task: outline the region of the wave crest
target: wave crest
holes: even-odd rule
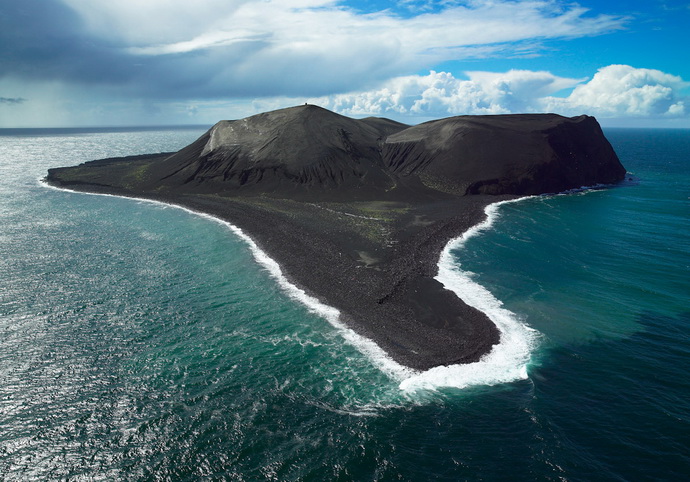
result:
[[[436,279],[453,292],[467,304],[485,313],[500,331],[500,340],[491,351],[476,363],[457,365],[439,366],[407,378],[400,383],[400,388],[404,390],[435,389],[443,387],[465,388],[474,385],[492,385],[524,379],[528,378],[527,369],[531,354],[537,342],[538,332],[521,321],[517,315],[504,308],[502,302],[494,297],[491,292],[473,280],[471,272],[463,271],[450,252],[455,249],[461,249],[469,239],[490,228],[498,217],[498,211],[501,205],[529,198],[525,197],[518,199],[498,202],[485,207],[486,219],[447,244],[441,254],[438,265],[439,269]]]

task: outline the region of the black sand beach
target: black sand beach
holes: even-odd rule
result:
[[[46,180],[56,187],[151,199],[176,204],[219,217],[243,229],[272,258],[276,260],[291,281],[325,303],[339,309],[344,322],[360,334],[372,339],[399,363],[421,371],[435,366],[478,361],[500,339],[497,329],[484,314],[468,306],[435,280],[439,255],[448,242],[484,219],[484,208],[491,203],[528,194],[555,192],[583,185],[618,181],[626,174],[594,119],[585,117],[569,119],[551,115],[459,117],[410,127],[384,119],[353,120],[313,106],[301,106],[220,124],[179,153],[136,156],[96,161],[69,168],[51,169]]]

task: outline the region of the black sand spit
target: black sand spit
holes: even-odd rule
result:
[[[318,107],[306,105],[261,114],[240,120],[221,122],[180,152],[93,161],[75,167],[51,169],[46,180],[53,185],[78,190],[156,199],[212,214],[241,227],[270,256],[277,260],[291,281],[342,312],[343,320],[357,332],[374,340],[395,360],[414,369],[478,361],[500,338],[496,328],[484,314],[466,305],[434,279],[440,252],[449,241],[483,219],[483,208],[490,203],[523,195],[559,192],[586,185],[614,183],[624,178],[625,170],[593,117],[567,118],[551,114],[488,116],[461,116],[410,126],[381,118],[351,119]]]

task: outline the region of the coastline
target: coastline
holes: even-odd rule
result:
[[[480,359],[470,363],[442,365],[420,370],[399,363],[375,340],[353,330],[342,318],[340,310],[325,303],[292,282],[282,269],[279,263],[262,250],[252,237],[228,220],[183,205],[147,198],[58,187],[41,178],[40,182],[43,186],[53,189],[81,194],[126,198],[142,202],[147,202],[177,209],[211,220],[225,227],[247,244],[256,262],[265,268],[286,294],[323,318],[337,330],[346,342],[352,345],[382,371],[398,381],[402,390],[410,391],[443,387],[464,388],[471,385],[489,385],[527,378],[526,367],[535,339],[535,331],[518,321],[514,314],[500,308],[501,303],[482,287],[467,278],[461,284],[448,279],[449,270],[457,276],[463,276],[462,270],[450,267],[450,249],[457,249],[457,245],[491,227],[495,219],[495,214],[499,205],[526,200],[531,196],[493,202],[483,207],[486,217],[446,243],[437,258],[436,266],[438,270],[435,278],[451,291],[464,303],[484,312],[500,331],[500,340]],[[473,291],[478,289],[485,303],[467,300],[467,282],[474,284]]]
[[[674,255],[683,241],[683,186],[678,183],[690,174],[683,167],[682,144],[675,154],[662,143],[676,140],[675,133],[620,131],[615,138],[622,157],[640,179],[607,189],[548,196],[500,206],[495,225],[451,252],[455,262],[540,333],[526,370],[530,378],[502,383],[407,391],[362,355],[323,319],[286,296],[241,241],[218,224],[180,210],[134,200],[87,196],[42,187],[37,181],[49,167],[69,165],[100,156],[105,149],[128,150],[119,136],[103,136],[107,144],[86,138],[82,151],[69,136],[42,139],[43,149],[25,149],[34,139],[7,139],[12,158],[6,157],[7,261],[12,261],[5,281],[11,300],[4,354],[16,383],[6,385],[26,410],[35,407],[52,424],[14,455],[16,473],[55,473],[55,467],[74,446],[74,437],[57,440],[54,435],[65,427],[69,436],[76,420],[95,437],[75,460],[104,460],[108,453],[143,447],[140,466],[151,460],[148,441],[159,441],[159,459],[166,460],[172,427],[181,450],[200,460],[215,457],[219,462],[256,445],[256,435],[263,436],[264,460],[275,461],[275,443],[292,439],[274,431],[277,421],[289,421],[293,434],[312,434],[315,461],[323,456],[323,425],[341,440],[340,451],[329,450],[331,460],[358,466],[372,459],[351,460],[360,440],[368,440],[374,452],[390,455],[396,468],[420,474],[437,463],[424,457],[425,467],[394,448],[469,447],[465,465],[456,470],[459,478],[474,469],[496,475],[496,454],[513,444],[512,465],[554,476],[554,468],[544,463],[543,444],[532,445],[531,460],[523,441],[543,435],[556,450],[546,455],[574,474],[582,467],[579,448],[590,447],[596,463],[612,475],[635,477],[634,473],[659,474],[656,454],[669,454],[674,465],[663,472],[672,479],[681,460],[671,449],[687,438],[682,426],[670,424],[668,414],[683,413],[683,329],[689,320],[682,312],[684,301],[682,259]],[[659,426],[662,439],[640,436],[640,417],[629,417],[630,402],[650,426]],[[609,454],[620,449],[621,432],[634,456],[630,463],[612,464]],[[225,429],[231,409],[249,422],[238,435]],[[21,456],[25,453],[56,454],[41,467]],[[614,248],[638,246],[650,264]],[[660,142],[649,156],[634,157],[650,138]],[[432,369],[401,383],[406,387],[442,370]],[[39,393],[63,397],[45,409]],[[32,432],[21,412],[16,414],[17,430]],[[211,428],[189,445],[201,421]],[[151,145],[148,134],[141,134],[137,145]],[[305,459],[299,449],[286,463]],[[641,287],[651,289],[652,298],[639,296]],[[192,402],[193,413],[180,409],[182,402]],[[203,265],[215,273],[206,283]],[[193,474],[200,464],[190,463],[187,472]],[[123,425],[132,438],[120,437]],[[448,456],[441,467],[455,465]],[[603,402],[592,411],[592,400]],[[122,402],[135,409],[122,411]]]
[[[499,328],[482,309],[465,302],[438,279],[439,257],[450,242],[487,218],[486,206],[501,201],[547,192],[557,192],[591,183],[614,181],[624,176],[624,169],[594,118],[583,116],[568,118],[551,114],[533,114],[494,116],[460,116],[409,126],[386,119],[352,119],[316,106],[304,105],[260,114],[236,121],[221,121],[191,144],[176,152],[103,159],[70,167],[49,169],[47,182],[77,190],[151,199],[203,212],[233,224],[250,235],[259,248],[279,263],[287,279],[307,294],[341,311],[340,321],[360,335],[372,340],[399,364],[417,370],[477,362],[491,352],[501,337]]]
[[[402,374],[398,378],[440,366],[475,363],[491,352],[500,339],[499,331],[486,314],[468,304],[436,280],[440,256],[447,245],[485,219],[484,207],[507,197],[474,196],[416,207],[393,221],[398,238],[395,244],[376,251],[370,243],[366,248],[372,250],[366,255],[358,255],[362,240],[350,238],[353,232],[333,230],[343,217],[353,214],[313,204],[279,202],[281,213],[275,209],[274,200],[252,200],[206,196],[159,196],[128,192],[108,186],[82,184],[63,186],[46,178],[43,183],[59,189],[161,202],[229,223],[248,235],[261,251],[277,262],[286,280],[309,297],[338,310],[337,322],[363,339],[371,340],[393,363],[376,361],[385,371]],[[364,350],[370,358],[382,361],[384,357],[371,348]]]
[[[460,265],[452,259],[451,251],[463,248],[468,240],[492,228],[495,221],[500,217],[499,209],[502,205],[524,201],[536,196],[524,196],[518,198],[495,202],[484,207],[486,218],[457,237],[449,241],[439,256],[437,280],[447,289],[452,291],[467,304],[483,312],[496,326],[500,333],[500,341],[480,360],[472,364],[435,367],[420,375],[411,377],[401,382],[401,388],[407,390],[424,388],[431,389],[442,386],[446,387],[465,388],[472,385],[494,385],[528,378],[527,368],[531,355],[538,341],[539,332],[522,322],[516,314],[504,308],[502,303],[485,287],[474,281],[473,273],[464,271]]]
[[[50,189],[86,195],[111,197],[127,199],[178,209],[214,222],[223,226],[230,231],[247,245],[255,261],[265,269],[287,295],[291,298],[306,306],[308,310],[322,317],[338,330],[343,338],[371,360],[374,365],[390,376],[402,380],[422,373],[398,363],[392,358],[378,345],[372,340],[357,333],[340,320],[341,313],[337,308],[327,305],[317,298],[308,294],[301,288],[290,281],[283,272],[279,263],[265,253],[250,236],[237,226],[228,221],[204,212],[195,210],[182,205],[147,198],[71,189],[52,185],[44,179],[38,179],[41,185]]]

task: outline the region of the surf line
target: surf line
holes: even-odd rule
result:
[[[79,194],[119,198],[179,209],[222,225],[247,244],[256,262],[266,270],[288,296],[306,306],[309,311],[322,317],[337,330],[346,342],[353,346],[365,356],[378,368],[399,383],[399,388],[405,391],[432,390],[444,387],[464,388],[474,385],[493,385],[527,378],[526,366],[534,343],[536,331],[521,323],[514,314],[501,307],[501,303],[487,289],[470,279],[469,273],[462,271],[452,260],[451,249],[461,249],[467,240],[490,228],[497,216],[498,208],[503,204],[523,200],[529,197],[493,203],[485,207],[486,219],[450,241],[443,250],[438,263],[439,271],[436,279],[466,303],[485,313],[496,325],[500,333],[500,341],[491,351],[476,363],[440,366],[424,371],[419,371],[399,364],[372,340],[357,333],[341,321],[339,310],[320,301],[289,281],[276,261],[259,248],[255,241],[240,228],[221,218],[180,205],[146,198],[82,191],[52,185],[39,178],[40,184],[51,189]]]
[[[453,260],[452,251],[462,249],[468,240],[490,229],[499,215],[500,206],[533,198],[538,196],[526,196],[515,199],[500,201],[487,205],[484,209],[486,218],[449,242],[441,253],[438,264],[438,273],[435,279],[443,284],[445,288],[451,290],[468,305],[484,313],[495,325],[499,331],[500,340],[490,351],[475,363],[434,367],[420,374],[414,375],[402,381],[400,385],[403,390],[428,389],[439,387],[465,388],[474,385],[492,385],[520,380],[528,378],[527,367],[532,352],[536,346],[539,333],[519,320],[518,316],[502,306],[502,302],[493,296],[490,291],[472,279],[472,273],[462,270],[459,264]]]
[[[337,330],[347,343],[353,346],[371,361],[378,368],[396,381],[400,382],[412,376],[419,375],[421,372],[402,365],[394,360],[372,340],[357,333],[341,321],[339,310],[320,301],[289,281],[283,273],[278,263],[261,250],[254,240],[240,228],[221,218],[177,204],[169,203],[146,198],[82,191],[54,186],[48,183],[43,179],[38,179],[42,185],[51,189],[79,194],[127,199],[178,209],[217,223],[228,229],[249,246],[250,251],[256,262],[267,270],[269,274],[278,284],[281,289],[291,298],[306,306],[309,311],[325,319]]]

